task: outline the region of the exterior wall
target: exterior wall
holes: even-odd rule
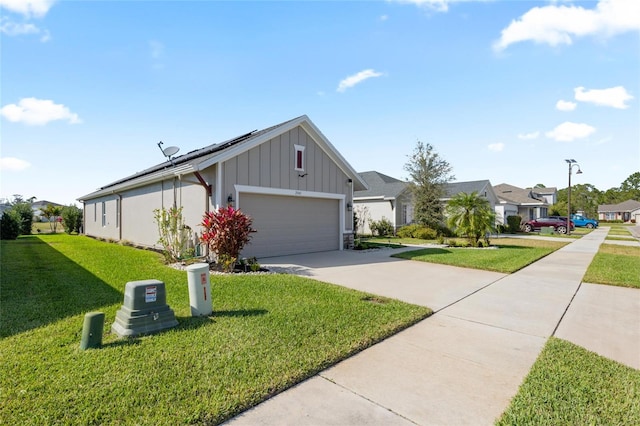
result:
[[[353,203],[352,196],[352,185],[347,182],[348,178],[306,132],[303,128],[299,126],[257,146],[223,163],[222,170],[223,188],[222,199],[225,203],[230,194],[235,201],[238,197],[236,186],[264,187],[312,192],[340,194],[345,195],[345,231],[352,232],[352,213],[346,209],[347,203]],[[295,171],[295,150],[294,145],[304,146],[304,171]]]
[[[369,200],[365,201],[360,201],[356,202],[355,207],[359,214],[364,215],[364,223],[362,229],[358,230],[358,234],[371,235],[372,233],[369,225],[371,221],[379,221],[384,217],[390,221],[395,225],[396,216],[395,211],[397,209],[392,209],[392,205],[390,201],[386,200]]]
[[[211,208],[211,201],[206,192],[204,187],[199,184],[194,175],[190,174],[180,178],[170,179],[85,202],[85,234],[96,237],[109,238],[117,241],[122,240],[128,240],[144,246],[159,248],[158,239],[158,230],[154,215],[154,209],[169,208],[175,204],[183,207],[183,217],[185,222],[194,232],[201,233],[199,225],[206,210]],[[102,204],[105,200],[106,214],[106,225],[102,226]],[[117,219],[117,212],[118,198],[120,204],[121,214]],[[96,212],[94,220],[94,209]]]
[[[518,207],[514,205],[505,204],[503,205],[495,205],[496,219],[496,224],[500,224],[505,225],[507,224],[507,216],[518,216]]]

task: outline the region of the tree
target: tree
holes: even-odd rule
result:
[[[494,229],[495,225],[495,213],[491,207],[487,199],[480,197],[476,191],[471,193],[460,193],[453,197],[448,203],[446,208],[447,220],[449,226],[462,236],[466,236],[473,247],[477,247],[479,240]]]
[[[635,172],[622,182],[620,189],[626,195],[626,199],[632,199],[640,202],[640,172]]]
[[[44,208],[42,210],[42,216],[48,220],[50,228],[53,233],[57,233],[58,218],[62,212],[62,206],[56,206],[49,204]]]
[[[20,219],[20,234],[25,235],[31,234],[31,230],[33,221],[33,210],[31,206],[31,202],[25,201],[21,195],[15,193],[14,197],[14,201],[12,203],[11,209],[19,215]],[[29,198],[33,199],[34,197]]]
[[[71,205],[63,207],[61,213],[62,221],[62,225],[66,233],[70,234],[74,232],[79,233],[82,225],[83,211],[79,208],[72,204]]]
[[[18,213],[12,210],[6,210],[2,215],[0,219],[0,239],[7,240],[15,240],[20,234],[20,224],[21,218]]]
[[[404,168],[410,174],[410,187],[413,195],[414,217],[419,223],[436,229],[441,228],[443,221],[443,206],[440,200],[444,194],[444,185],[455,177],[451,174],[452,169],[448,162],[439,156],[431,144],[424,144],[419,141]]]

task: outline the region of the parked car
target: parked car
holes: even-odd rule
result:
[[[555,232],[562,234],[567,234],[567,218],[560,216],[553,216],[549,217],[546,217],[529,220],[522,225],[523,232],[528,232],[537,231],[544,227],[553,227]],[[571,231],[576,227],[572,220],[570,223]]]
[[[597,228],[599,225],[599,221],[594,219],[590,219],[583,216],[582,215],[572,214],[571,219],[574,223],[576,227],[586,227],[590,229]]]

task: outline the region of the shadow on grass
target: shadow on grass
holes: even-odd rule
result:
[[[114,304],[122,301],[124,295],[47,244],[36,235],[22,237],[13,241],[2,241],[0,248],[2,259],[0,270],[2,285],[0,300],[2,307],[2,320],[0,324],[0,338],[7,337],[55,322],[67,317],[84,313],[106,305]]]

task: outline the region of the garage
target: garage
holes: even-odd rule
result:
[[[242,253],[242,257],[267,257],[335,250],[339,250],[341,237],[340,220],[340,204],[338,199],[333,199],[293,196],[241,193],[238,197],[240,210],[253,218],[253,227],[257,232],[252,234],[251,240]]]

